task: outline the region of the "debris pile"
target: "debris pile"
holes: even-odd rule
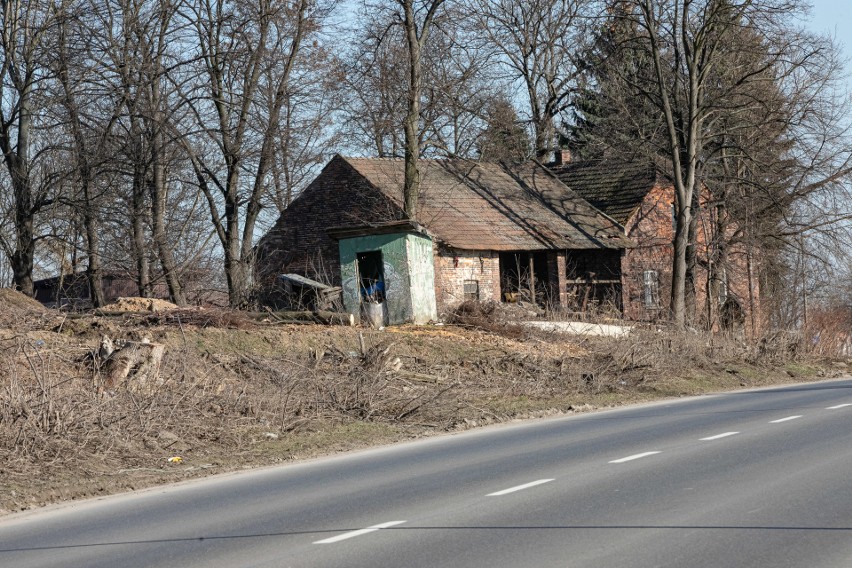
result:
[[[178,308],[177,305],[165,300],[149,298],[135,297],[119,297],[116,301],[102,308],[104,312],[138,312],[149,311],[153,312],[173,310]]]

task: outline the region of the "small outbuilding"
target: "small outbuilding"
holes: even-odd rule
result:
[[[340,273],[343,291],[343,301],[346,311],[357,316],[362,315],[375,326],[410,322],[421,324],[438,319],[434,283],[433,241],[431,236],[421,225],[408,221],[392,221],[371,226],[336,228],[328,229],[328,235],[339,242]]]

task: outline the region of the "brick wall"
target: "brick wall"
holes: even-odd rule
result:
[[[658,184],[648,193],[639,210],[626,226],[627,235],[639,245],[626,251],[622,259],[622,286],[625,318],[639,321],[668,320],[670,313],[674,227],[672,212],[674,193],[672,185]],[[708,260],[714,237],[715,213],[711,208],[703,207],[696,237],[698,264],[695,271],[695,283],[696,325],[718,329],[720,325],[720,310],[714,302],[708,302]],[[753,269],[750,276],[747,250],[741,245],[735,245],[730,248],[725,266],[729,297],[736,298],[742,309],[745,326],[749,333],[754,333],[759,326],[758,318],[752,318],[752,309],[759,309],[759,292]],[[658,286],[659,307],[650,307],[644,304],[644,275],[645,271],[655,271],[658,275]],[[735,230],[731,227],[727,231],[729,238]],[[722,267],[714,267],[715,272]]]
[[[668,318],[671,289],[671,269],[673,254],[672,244],[674,235],[672,214],[673,188],[658,184],[649,192],[638,210],[631,219],[626,228],[626,234],[637,243],[637,247],[626,250],[622,260],[622,287],[624,316],[628,319],[639,321],[651,321]],[[656,307],[646,306],[644,296],[645,271],[655,271],[658,275],[658,293],[659,303]]]
[[[757,261],[745,245],[734,238],[737,229],[729,219],[723,219],[719,222],[718,215],[727,215],[726,210],[707,207],[702,210],[702,221],[699,232],[699,258],[700,266],[697,272],[696,300],[698,308],[701,312],[701,325],[716,330],[726,327],[729,322],[727,316],[732,313],[736,314],[733,329],[745,329],[747,334],[753,336],[760,332],[762,327],[760,319],[760,292],[756,269]],[[724,282],[726,287],[727,305],[722,305],[719,296],[719,286],[713,286],[714,283]],[[710,256],[710,251],[719,246],[713,241],[720,241],[727,246],[724,255]],[[724,232],[724,239],[718,236]],[[707,290],[711,290],[709,297]]]
[[[462,251],[449,249],[435,244],[435,289],[439,315],[447,313],[464,301],[464,287],[465,281],[478,281],[479,295],[479,301],[500,300],[499,253],[492,251]]]

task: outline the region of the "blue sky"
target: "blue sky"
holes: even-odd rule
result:
[[[813,4],[811,19],[807,24],[813,30],[834,35],[843,46],[846,59],[852,59],[852,0],[812,0]],[[852,73],[852,62],[847,61],[846,69],[848,73]],[[852,79],[849,83],[852,87]]]

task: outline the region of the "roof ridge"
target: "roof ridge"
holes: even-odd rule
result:
[[[336,154],[341,158],[348,161],[363,161],[380,162],[384,161],[389,162],[400,162],[404,161],[405,157],[395,157],[359,156],[348,156],[340,154]],[[456,160],[463,160],[463,158],[421,158],[418,159],[419,162],[448,162]]]

